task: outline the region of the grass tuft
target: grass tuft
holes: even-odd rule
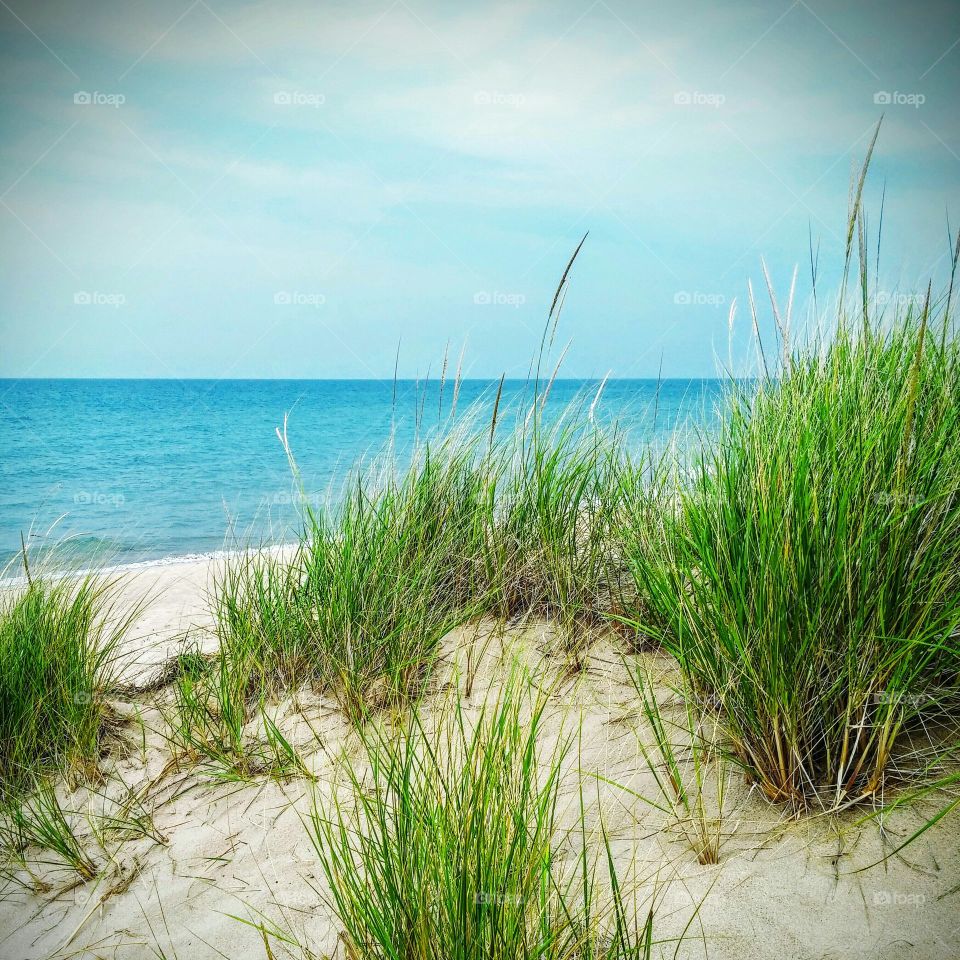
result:
[[[137,613],[136,609],[121,615],[114,609],[115,583],[93,575],[74,577],[55,577],[33,574],[24,587],[7,587],[0,598],[0,797],[8,799],[35,786],[46,775],[90,776],[95,772],[104,723],[109,712],[104,697],[115,685],[118,641]]]
[[[59,859],[51,865],[70,868],[84,882],[94,879],[98,872],[98,866],[76,834],[52,787],[45,784],[27,799],[10,807],[0,838],[4,853],[4,859],[26,869],[26,852],[31,846],[51,852]],[[36,863],[49,863],[39,859]]]
[[[636,912],[619,882],[605,837],[599,858],[608,873],[604,896],[585,848],[575,857],[573,876],[563,877],[558,852],[567,837],[558,815],[562,764],[572,741],[560,736],[550,754],[537,743],[545,731],[545,697],[526,698],[516,679],[473,717],[457,699],[436,728],[428,729],[414,712],[407,733],[393,734],[372,727],[363,732],[360,759],[344,758],[349,796],[317,801],[310,823],[312,839],[331,892],[331,905],[341,922],[347,955],[365,960],[396,957],[451,958],[579,958],[650,957],[652,948],[652,912]]]
[[[658,537],[638,541],[632,553],[639,587],[668,629],[658,632],[699,694],[718,703],[740,761],[771,800],[833,807],[877,794],[901,733],[942,718],[960,689],[960,375],[960,348],[948,308],[928,300],[920,310],[908,309],[877,322],[843,313],[833,334],[814,338],[788,355],[778,376],[731,388],[730,409],[718,440],[704,447],[690,481],[677,487],[676,510],[665,510]]]

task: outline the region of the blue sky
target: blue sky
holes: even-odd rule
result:
[[[446,346],[471,376],[522,375],[536,344],[556,281],[581,234],[590,231],[565,302],[560,338],[571,343],[564,370],[570,376],[656,376],[711,376],[727,353],[729,304],[737,297],[735,363],[748,362],[747,280],[763,289],[762,255],[783,298],[799,265],[798,305],[808,297],[808,230],[819,243],[824,288],[836,277],[850,176],[882,112],[885,116],[867,199],[874,228],[886,187],[879,286],[888,297],[946,274],[947,216],[960,226],[960,133],[955,102],[960,78],[960,6],[954,3],[692,2],[423,3],[229,2],[222,0],[73,3],[0,0],[1,143],[0,150],[0,376],[257,377],[390,377],[399,343],[401,376],[437,371]]]

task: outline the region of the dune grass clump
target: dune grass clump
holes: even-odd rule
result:
[[[928,295],[923,305],[874,320],[865,301],[856,313],[842,308],[836,331],[786,354],[782,370],[750,386],[732,387],[729,412],[717,442],[706,446],[689,482],[679,488],[677,510],[666,515],[663,536],[655,551],[640,547],[635,558],[640,587],[668,626],[663,639],[699,692],[718,703],[741,761],[769,798],[802,806],[814,800],[831,806],[871,796],[879,790],[900,733],[941,715],[960,687],[957,631],[960,617],[960,353],[948,299],[935,305]]]
[[[69,578],[32,575],[24,587],[8,587],[0,599],[0,797],[5,799],[31,788],[47,774],[89,775],[95,770],[107,710],[104,697],[116,681],[117,645],[134,612],[122,617],[112,617],[112,583],[92,575]]]
[[[580,404],[573,404],[553,423],[546,421],[540,405],[535,403],[529,416],[503,444],[493,528],[488,539],[494,593],[506,618],[528,613],[555,619],[575,642],[578,635],[605,622],[605,615],[615,606],[623,565],[615,550],[617,522],[621,512],[623,459],[620,437],[596,427]]]
[[[482,609],[486,583],[483,546],[490,500],[484,470],[475,466],[472,445],[447,439],[426,447],[401,471],[393,460],[380,464],[376,471],[355,473],[338,504],[323,510],[307,510],[304,535],[292,554],[244,553],[229,562],[215,584],[213,602],[219,645],[213,664],[195,677],[186,674],[180,684],[182,705],[196,718],[208,717],[220,733],[215,739],[238,749],[243,727],[268,700],[304,684],[335,697],[352,720],[359,723],[381,708],[401,705],[417,696],[427,678],[441,638]],[[210,712],[201,706],[211,700]]]
[[[172,709],[166,710],[170,741],[178,756],[200,763],[218,777],[245,779],[264,773],[279,779],[305,771],[302,760],[271,719],[266,708],[287,692],[311,681],[312,673],[307,655],[301,592],[303,578],[299,551],[291,559],[267,551],[238,553],[215,574],[212,598],[217,644],[216,650],[206,655],[197,646],[185,648],[170,666],[169,677],[172,688]]]
[[[47,883],[33,871],[36,866],[71,870],[82,883],[92,880],[97,876],[99,867],[75,829],[60,803],[52,786],[45,784],[27,799],[11,807],[5,821],[0,828],[0,847],[6,862],[0,873],[6,879],[22,885],[28,883],[36,890],[45,890]],[[40,858],[28,861],[26,854],[31,847],[42,851]],[[22,872],[29,879],[25,882],[18,872]]]
[[[626,569],[616,530],[622,523],[625,460],[620,436],[600,430],[592,420],[599,393],[588,406],[584,398],[549,420],[545,411],[551,383],[540,384],[539,371],[548,342],[552,344],[563,290],[576,253],[568,264],[548,317],[530,405],[516,413],[516,426],[504,436],[501,424],[502,379],[488,423],[480,423],[477,408],[459,421],[453,417],[460,385],[458,372],[449,422],[434,438],[418,446],[405,467],[392,446],[380,460],[356,468],[339,501],[315,510],[305,502],[305,527],[293,560],[245,556],[230,566],[215,587],[214,605],[220,646],[241,689],[228,684],[233,702],[261,702],[281,690],[304,683],[336,696],[352,721],[360,722],[382,707],[404,705],[421,691],[442,638],[455,628],[486,614],[507,620],[530,614],[558,619],[574,649],[584,646],[581,636],[619,610]],[[285,425],[279,434],[298,486],[302,484]]]
[[[347,798],[338,794],[316,804],[309,827],[331,894],[331,905],[342,926],[346,955],[362,960],[402,957],[437,958],[559,958],[650,957],[652,948],[652,911],[637,913],[618,880],[608,846],[600,851],[606,883],[602,894],[586,844],[574,854],[572,875],[562,877],[557,852],[566,837],[558,815],[561,765],[571,741],[561,736],[550,753],[537,744],[546,727],[543,697],[525,704],[518,685],[513,682],[476,717],[469,717],[458,700],[438,726],[428,730],[415,713],[403,735],[367,728],[359,759],[346,758]]]
[[[244,700],[259,700],[276,696],[296,685],[309,675],[309,651],[306,644],[305,613],[302,607],[302,545],[289,556],[263,551],[240,553],[226,562],[214,577],[212,599],[220,658],[224,667],[230,669],[237,696]],[[182,665],[186,674],[203,674],[204,662],[195,655]]]
[[[303,548],[301,606],[306,644],[317,681],[337,694],[352,717],[386,706],[399,705],[416,695],[426,678],[442,637],[477,614],[485,588],[481,547],[489,501],[484,471],[474,468],[471,446],[457,450],[452,443],[427,448],[400,477],[390,471],[372,487],[357,477],[337,511],[312,517]]]
[[[242,554],[229,562],[215,585],[213,601],[222,665],[219,682],[232,704],[256,704],[304,683],[335,696],[353,720],[360,721],[383,707],[403,705],[421,691],[442,638],[456,627],[485,614],[507,619],[529,614],[555,618],[575,641],[604,622],[626,570],[614,533],[623,507],[620,440],[601,431],[588,418],[583,404],[575,405],[548,426],[539,400],[501,440],[495,436],[497,421],[481,426],[471,419],[416,450],[408,466],[400,467],[394,451],[355,472],[338,501],[320,509],[306,509],[303,536],[292,555]],[[241,706],[238,721],[249,711]]]

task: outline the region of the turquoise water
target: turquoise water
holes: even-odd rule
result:
[[[252,543],[281,542],[294,536],[299,520],[288,461],[275,432],[289,413],[289,437],[308,496],[318,504],[333,496],[347,471],[360,458],[378,453],[393,435],[401,455],[422,435],[449,421],[453,386],[407,381],[0,380],[0,558],[6,560],[20,552],[21,534],[35,550],[67,538],[73,554],[103,562],[128,563],[205,553]],[[619,420],[633,444],[664,440],[681,423],[709,424],[720,397],[721,383],[715,380],[613,380],[606,383],[594,412],[599,421]],[[457,418],[472,408],[488,418],[497,382],[468,380],[459,387]],[[547,410],[556,415],[578,397],[594,398],[599,383],[559,379],[552,386]],[[530,400],[530,386],[523,381],[506,382],[503,403],[514,410]]]

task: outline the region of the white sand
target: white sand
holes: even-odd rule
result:
[[[51,887],[40,894],[9,886],[0,905],[0,957],[267,957],[262,934],[236,917],[288,932],[319,957],[336,948],[338,927],[323,900],[325,884],[301,815],[310,810],[309,786],[305,781],[226,783],[171,765],[157,702],[164,691],[145,692],[186,634],[210,646],[206,596],[217,561],[192,561],[140,569],[124,588],[129,603],[149,592],[154,598],[129,641],[126,681],[136,689],[119,707],[132,718],[104,762],[106,782],[61,796],[101,869],[98,879],[82,885],[48,864],[36,871]],[[703,867],[668,816],[621,789],[602,787],[590,818],[601,811],[623,874],[634,864],[640,895],[649,895],[658,879],[657,938],[677,937],[698,909],[677,956],[725,958],[960,958],[960,830],[951,816],[886,864],[858,873],[883,855],[883,838],[874,823],[856,827],[857,815],[792,820],[746,789],[741,777],[733,776],[724,819],[720,864]],[[503,640],[485,629],[460,631],[447,639],[446,681],[459,677],[467,643],[484,648],[469,701],[475,707],[504,680],[507,662],[520,655],[553,691],[547,728],[554,737],[577,717],[583,717],[581,766],[656,798],[654,781],[637,748],[637,732],[647,737],[619,655],[601,640],[585,672],[565,682],[555,661],[541,652],[551,636],[546,625],[534,625]],[[333,703],[303,692],[278,707],[277,719],[318,777],[318,791],[330,790],[336,753],[351,748],[352,734]],[[128,788],[141,796],[161,839],[105,837],[102,847],[91,834],[91,825]],[[888,823],[887,850],[921,823],[920,811],[906,811]],[[649,667],[665,678],[672,671],[668,658],[646,654]],[[270,936],[274,956],[305,956]],[[563,781],[569,814],[576,800],[574,775]],[[446,684],[441,676],[431,697],[442,702]],[[660,952],[673,957],[672,942]]]

